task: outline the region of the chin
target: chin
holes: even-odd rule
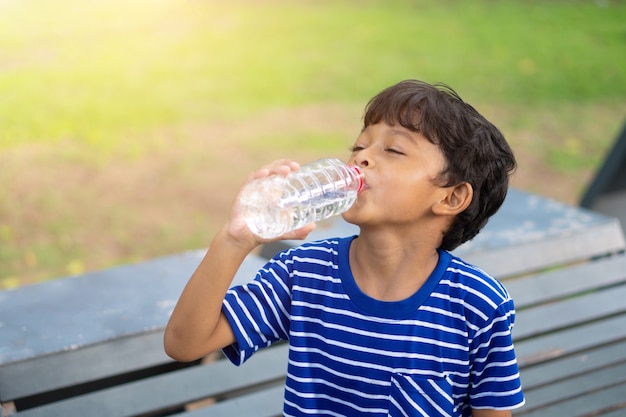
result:
[[[349,223],[353,223],[353,217],[351,213],[352,209],[349,209],[349,210],[341,214],[341,216],[343,219],[345,221]]]
[[[354,205],[352,208],[345,212],[341,214],[341,218],[348,223],[360,226],[361,221],[360,221],[357,209],[356,211]]]

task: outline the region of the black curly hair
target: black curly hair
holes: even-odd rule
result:
[[[436,185],[444,187],[457,185],[466,182],[473,187],[473,197],[471,203],[462,213],[458,214],[444,235],[441,245],[441,249],[452,250],[476,236],[485,225],[490,217],[500,208],[507,194],[509,177],[516,167],[516,162],[513,152],[500,131],[469,104],[465,103],[455,91],[447,85],[439,83],[433,85],[417,80],[405,80],[382,91],[370,100],[366,107],[363,122],[363,128],[382,122],[392,125],[399,125],[414,132],[420,133],[441,149],[447,164],[435,180]]]

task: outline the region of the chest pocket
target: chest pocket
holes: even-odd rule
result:
[[[407,416],[411,417],[416,416],[433,417],[446,416],[450,417],[454,415],[454,403],[452,397],[452,388],[449,382],[444,379],[430,379],[419,376],[402,374],[392,374],[389,410],[389,417],[403,416]]]

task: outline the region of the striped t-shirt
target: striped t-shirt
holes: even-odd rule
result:
[[[230,289],[224,301],[223,308],[238,341],[223,350],[234,364],[242,364],[257,350],[280,340],[289,340],[288,371],[284,399],[284,416],[471,416],[471,408],[511,409],[522,405],[524,401],[511,336],[515,314],[513,303],[505,289],[496,279],[444,251],[440,251],[438,264],[424,285],[408,299],[396,302],[378,301],[361,292],[352,276],[348,259],[350,243],[354,237],[306,243],[277,255],[264,266],[250,283]]]

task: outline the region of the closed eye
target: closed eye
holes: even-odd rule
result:
[[[359,145],[356,145],[349,147],[349,150],[354,153],[355,152],[362,151],[360,150],[366,149],[363,146]]]
[[[404,152],[401,151],[393,148],[386,148],[385,151],[391,153],[400,155],[404,155]]]

